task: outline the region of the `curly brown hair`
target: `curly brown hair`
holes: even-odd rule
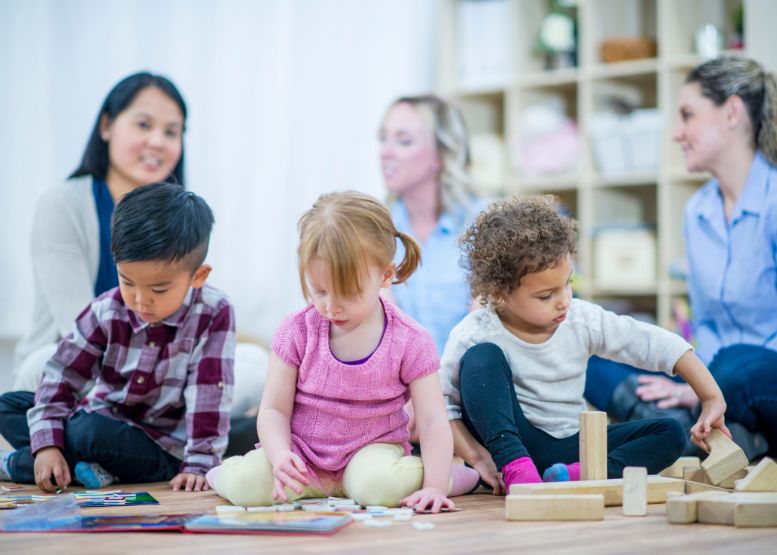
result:
[[[556,265],[563,256],[576,253],[576,225],[574,220],[559,213],[554,197],[550,196],[515,198],[492,203],[475,221],[459,239],[459,243],[463,250],[462,265],[468,272],[468,279],[472,295],[483,305],[504,300],[520,283],[521,278],[530,273],[539,272]]]

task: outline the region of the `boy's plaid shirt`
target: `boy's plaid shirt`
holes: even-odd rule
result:
[[[179,471],[202,474],[219,463],[226,448],[234,379],[235,326],[233,309],[224,293],[207,285],[200,289],[190,289],[181,307],[159,325],[152,326],[140,319],[125,305],[118,287],[106,292],[94,300],[77,318],[72,332],[60,342],[56,352],[47,364],[41,384],[36,394],[36,405],[28,413],[32,453],[50,445],[65,449],[64,421],[76,410],[84,410],[127,422],[141,429],[167,452],[183,460]]]

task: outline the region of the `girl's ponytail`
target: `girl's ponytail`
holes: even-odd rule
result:
[[[404,283],[418,267],[421,263],[421,249],[418,243],[408,234],[401,232],[397,232],[396,236],[403,244],[405,253],[403,259],[397,269],[394,284]]]

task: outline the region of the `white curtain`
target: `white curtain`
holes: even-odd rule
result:
[[[182,91],[190,109],[185,143],[187,186],[208,200],[217,218],[208,261],[215,267],[210,282],[228,292],[235,303],[240,331],[268,340],[285,314],[303,305],[295,273],[296,220],[321,192],[354,188],[383,198],[376,134],[384,108],[397,95],[431,91],[436,84],[438,0],[67,0],[5,0],[0,3],[0,301],[0,338],[15,339],[28,327],[33,297],[28,246],[29,222],[36,198],[48,187],[59,186],[79,160],[102,99],[121,77],[144,68],[170,77]]]

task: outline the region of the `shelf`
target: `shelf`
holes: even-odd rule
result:
[[[568,86],[577,84],[580,77],[580,71],[576,68],[563,68],[565,69],[549,70],[525,74],[517,80],[517,85],[525,87],[535,87],[548,88],[556,86]]]
[[[666,174],[669,180],[677,182],[696,182],[703,183],[712,178],[711,174],[704,172],[689,172],[683,168],[670,168]]]
[[[590,292],[592,296],[601,297],[650,297],[658,295],[658,286],[634,287],[623,288],[601,287],[595,285],[591,288]]]
[[[508,183],[511,190],[522,192],[533,192],[537,193],[559,191],[574,190],[578,188],[581,178],[579,174],[564,174],[556,176],[528,177],[518,177],[510,179]]]
[[[690,54],[682,54],[669,56],[665,58],[665,65],[671,70],[689,70],[701,63],[705,61],[705,59],[694,53]],[[721,50],[720,55],[730,56],[745,55],[745,53],[741,50]]]
[[[598,175],[591,180],[592,187],[622,187],[637,186],[654,185],[659,182],[659,177],[657,173],[652,172],[627,174],[612,176],[602,176]]]
[[[606,64],[599,64],[591,66],[587,73],[594,79],[604,79],[635,76],[652,74],[658,72],[658,60],[655,58],[635,60]]]

